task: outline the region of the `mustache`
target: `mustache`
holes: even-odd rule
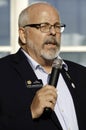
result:
[[[48,39],[47,38],[44,42],[44,45],[51,44],[58,46],[60,46],[59,42],[53,37]]]

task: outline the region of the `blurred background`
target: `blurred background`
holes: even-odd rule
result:
[[[65,59],[73,61],[80,64],[84,66],[86,66],[86,0],[39,0],[41,1],[45,1],[50,3],[58,9],[61,17],[61,22],[67,25],[66,26],[64,33],[62,34],[61,47],[61,52],[60,56]],[[18,50],[19,47],[18,42],[18,18],[19,14],[23,8],[28,7],[26,6],[34,2],[37,2],[37,0],[0,0],[0,57],[6,56],[6,55],[14,53]]]

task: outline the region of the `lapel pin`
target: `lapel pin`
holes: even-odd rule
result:
[[[31,85],[32,83],[31,79],[30,81],[29,79],[27,82],[27,85]]]

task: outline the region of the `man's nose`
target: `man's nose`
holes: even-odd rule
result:
[[[50,34],[55,35],[56,35],[56,31],[54,26],[51,26],[50,29]]]

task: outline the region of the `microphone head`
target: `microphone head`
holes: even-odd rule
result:
[[[63,61],[62,59],[57,57],[53,62],[52,67],[59,68],[57,69],[62,69],[62,65]]]

